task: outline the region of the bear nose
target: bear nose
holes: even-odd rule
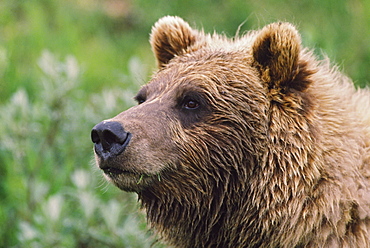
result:
[[[109,158],[114,157],[122,153],[125,149],[130,141],[131,137],[131,133],[125,131],[123,127],[119,122],[111,121],[103,121],[98,124],[92,129],[91,133],[91,137],[92,141],[95,145],[94,146],[96,154],[104,160]]]

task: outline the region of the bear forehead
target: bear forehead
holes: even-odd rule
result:
[[[169,61],[169,63],[162,68],[153,76],[152,81],[167,81],[173,83],[176,81],[183,81],[186,77],[188,82],[203,80],[207,77],[212,77],[216,76],[219,77],[232,76],[237,71],[243,70],[243,73],[249,74],[248,72],[253,71],[252,66],[253,61],[251,48],[240,45],[239,47],[232,47],[234,42],[228,41],[229,42],[224,41],[225,46],[220,45],[218,46],[205,46],[194,50],[185,54],[177,55]],[[246,67],[252,68],[247,70]]]
[[[174,57],[170,62],[156,72],[148,83],[142,87],[139,94],[152,97],[159,97],[170,92],[172,99],[181,98],[182,95],[188,92],[197,92],[202,93],[211,98],[220,97],[223,93],[228,92],[232,94],[237,90],[239,95],[252,95],[260,91],[263,86],[259,82],[259,73],[252,65],[253,61],[251,52],[245,49],[225,49],[225,47],[213,47],[211,46],[202,48],[192,52]]]
[[[182,62],[189,61],[193,61],[204,62],[209,60],[217,62],[228,63],[235,61],[239,58],[245,59],[248,58],[252,59],[252,42],[255,36],[251,35],[247,35],[239,38],[229,39],[223,36],[214,35],[213,37],[208,38],[208,41],[199,46],[196,44],[187,48],[188,49],[187,53],[182,53],[181,55],[177,55],[169,62],[177,61]]]
[[[207,92],[212,91],[213,86],[214,82],[211,71],[207,70],[199,70],[199,65],[189,65],[189,63],[184,63],[184,66],[175,66],[173,67],[169,66],[156,74],[148,84],[144,85],[140,91],[139,95],[140,94],[147,96],[162,95],[170,91],[174,97],[180,97],[184,94],[188,92]]]

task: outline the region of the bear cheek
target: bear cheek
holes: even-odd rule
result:
[[[137,106],[122,113],[112,120],[120,122],[127,131],[132,134],[132,138],[125,151],[117,157],[117,162],[126,169],[135,171],[139,173],[154,174],[158,173],[175,160],[176,149],[171,133],[172,128],[170,128],[171,124],[163,111],[146,111],[138,106]]]

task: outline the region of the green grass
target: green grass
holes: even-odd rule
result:
[[[90,141],[90,130],[96,123],[113,116],[133,105],[132,98],[140,85],[146,82],[155,65],[148,41],[151,26],[159,18],[165,15],[180,15],[191,24],[208,32],[215,30],[233,37],[241,23],[245,22],[241,28],[241,32],[261,27],[265,24],[276,20],[291,21],[299,26],[305,45],[314,48],[319,55],[322,51],[339,64],[343,71],[355,80],[357,85],[363,87],[369,83],[370,73],[370,2],[337,0],[321,1],[224,1],[220,0],[196,1],[167,1],[129,0],[117,1],[82,0],[76,1],[38,0],[20,1],[5,0],[0,2],[0,222],[4,228],[0,229],[0,247],[142,247],[162,247],[147,229],[144,216],[138,209],[136,195],[122,192],[107,183],[93,163],[92,145]],[[119,2],[124,5],[113,5]]]

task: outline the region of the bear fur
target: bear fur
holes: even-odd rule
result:
[[[309,50],[302,47],[300,36],[294,26],[288,23],[273,23],[263,28],[232,39],[216,34],[210,35],[192,28],[180,18],[167,16],[159,20],[153,27],[150,42],[158,64],[158,70],[149,83],[143,86],[136,97],[139,104],[109,120],[119,123],[133,136],[124,151],[113,158],[105,159],[96,155],[97,164],[105,171],[106,177],[122,190],[136,192],[147,214],[148,222],[162,240],[173,247],[323,247],[370,247],[370,91],[365,89],[355,89],[351,80],[329,64],[328,59],[320,62]]]

